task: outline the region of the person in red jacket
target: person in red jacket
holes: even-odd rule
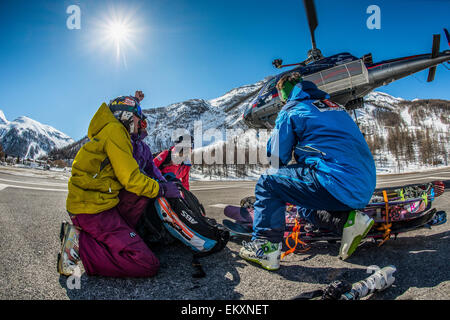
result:
[[[161,152],[158,156],[154,158],[154,162],[161,172],[164,175],[168,173],[173,173],[176,178],[180,180],[184,188],[189,189],[189,173],[191,168],[190,155],[192,148],[183,148],[179,154],[175,154],[175,146],[186,142],[190,139],[191,140],[190,147],[192,147],[192,137],[188,136],[181,136],[175,140],[175,145]],[[189,150],[189,155],[184,155],[182,154],[184,150]],[[181,162],[180,164],[181,159],[185,159]]]

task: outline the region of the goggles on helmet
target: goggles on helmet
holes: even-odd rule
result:
[[[115,99],[110,102],[109,106],[112,112],[119,111],[126,111],[131,112],[141,119],[145,119],[145,116],[144,116],[138,100],[134,97],[130,96],[122,96]]]
[[[147,127],[147,121],[145,119],[145,118],[139,121],[139,128],[142,129],[146,129]]]

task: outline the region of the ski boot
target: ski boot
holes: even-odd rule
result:
[[[374,223],[374,220],[362,212],[357,210],[352,210],[349,214],[347,221],[344,226],[340,249],[339,252],[339,257],[344,260],[351,256],[358,246],[363,238],[367,235]]]
[[[240,257],[248,261],[256,263],[260,265],[265,269],[270,271],[274,271],[279,269],[280,265],[280,259],[281,255],[282,243],[272,243],[266,240],[257,239],[250,242],[242,241],[243,246],[239,253]]]
[[[57,270],[61,275],[70,276],[73,274],[80,260],[79,253],[79,240],[80,230],[76,227],[64,221],[61,226],[60,238],[61,240],[61,250],[58,254]]]

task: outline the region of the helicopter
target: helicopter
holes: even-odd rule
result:
[[[284,105],[279,98],[276,85],[280,78],[288,73],[299,72],[303,79],[317,84],[318,88],[328,93],[332,101],[341,105],[348,111],[364,107],[363,97],[376,88],[429,68],[427,82],[434,81],[437,65],[450,61],[450,49],[439,53],[440,45],[440,34],[433,34],[432,52],[427,54],[421,54],[381,61],[374,63],[371,52],[362,57],[358,58],[347,52],[325,57],[317,47],[314,33],[318,23],[314,0],[303,0],[311,36],[312,47],[307,54],[307,59],[299,63],[283,65],[282,59],[276,59],[272,63],[276,69],[295,66],[293,69],[268,78],[254,100],[250,103],[243,115],[244,122],[251,128],[263,128],[272,129],[279,111]],[[450,46],[450,36],[448,30],[443,29],[449,46]]]

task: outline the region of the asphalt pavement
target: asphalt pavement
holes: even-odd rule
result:
[[[282,261],[280,271],[268,272],[244,261],[238,255],[240,241],[230,241],[224,251],[201,259],[206,274],[206,278],[196,279],[192,277],[191,252],[180,243],[155,251],[161,262],[160,272],[154,277],[146,279],[121,279],[87,276],[82,269],[79,277],[62,277],[56,271],[56,256],[60,247],[59,232],[61,221],[69,219],[65,210],[67,183],[60,175],[35,170],[15,169],[0,166],[0,299],[126,299],[201,300],[209,299],[228,300],[281,300],[290,299],[303,292],[319,289],[337,279],[343,279],[353,282],[366,278],[369,265],[382,267],[392,264],[397,268],[395,285],[385,291],[374,295],[371,299],[450,299],[450,293],[450,249],[450,223],[428,229],[421,229],[399,235],[397,240],[390,240],[380,247],[371,241],[364,242],[348,260],[342,261],[337,258],[339,245],[322,242],[313,243],[309,252],[290,255]],[[253,194],[255,181],[192,181],[191,188],[203,204],[209,216],[222,221],[224,205],[233,204],[238,205],[241,198]],[[450,179],[450,167],[437,170],[411,174],[378,176],[378,186],[397,185],[444,179]],[[450,211],[450,191],[435,200],[434,205],[437,209]]]

